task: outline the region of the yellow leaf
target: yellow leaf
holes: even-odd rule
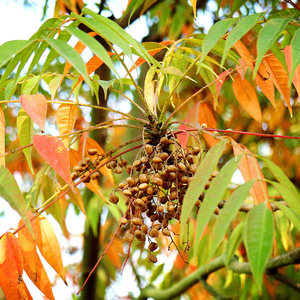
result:
[[[193,9],[194,14],[194,18],[196,18],[197,10],[197,0],[191,0],[191,2]]]
[[[1,156],[1,155],[5,153],[5,116],[3,111],[0,105],[0,167],[1,165],[5,166],[5,156]]]
[[[261,110],[256,93],[256,92],[253,87],[247,79],[242,79],[240,75],[236,74],[232,85],[234,94],[240,104],[248,113],[252,118],[261,123],[262,121],[262,117]]]
[[[292,115],[292,110],[290,102],[290,89],[288,85],[289,79],[288,74],[278,59],[273,55],[263,58],[263,62],[266,68],[268,73],[270,74],[270,78],[283,98],[289,110],[291,117]]]
[[[155,102],[154,104],[155,98],[155,92],[154,90],[155,86],[155,82],[153,79],[156,73],[156,67],[154,66],[152,66],[147,73],[145,78],[144,89],[144,94],[146,102],[150,110],[154,115],[154,108]]]
[[[56,118],[57,122],[57,125],[60,135],[68,134],[72,132],[76,120],[78,109],[77,105],[65,104],[61,104],[57,110]],[[62,138],[62,140],[66,148],[70,147],[69,146],[69,136],[67,136]]]
[[[246,183],[247,182],[254,179],[258,180],[253,184],[253,185],[250,191],[250,194],[253,199],[255,205],[264,202],[268,200],[268,192],[266,182],[264,181],[264,177],[261,170],[259,165],[256,159],[253,155],[244,145],[236,143],[233,139],[232,142],[233,150],[235,157],[241,154],[245,154],[241,159],[239,164],[239,168]]]
[[[26,273],[31,280],[37,287],[46,296],[50,299],[54,299],[52,291],[51,284],[37,252],[36,247],[36,241],[34,241],[30,233],[23,220],[19,222],[18,228],[24,226],[18,233],[18,238],[23,258],[24,265],[24,269]],[[32,223],[36,223],[36,220],[33,220]],[[32,224],[34,229],[34,224]]]
[[[67,285],[65,274],[65,269],[64,271],[59,243],[54,231],[49,221],[43,216],[38,217],[40,228],[36,235],[38,248],[45,259],[49,264],[58,274],[62,278],[66,285]]]

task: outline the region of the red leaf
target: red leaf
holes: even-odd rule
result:
[[[178,140],[180,145],[185,149],[187,148],[188,134],[189,133],[184,132],[177,134]],[[183,130],[184,131],[190,128],[187,125],[183,124],[182,123],[179,127],[179,130]],[[184,120],[184,122],[187,122],[187,120]]]
[[[47,111],[47,102],[45,96],[41,94],[37,94],[33,95],[24,95],[20,96],[21,105],[34,122],[40,127],[42,132],[46,131],[45,130],[45,122]]]
[[[222,86],[227,79],[228,76],[230,72],[231,71],[233,70],[231,68],[227,70],[218,75],[218,77],[221,79],[216,82],[216,89],[217,97],[218,97]]]
[[[56,137],[49,136],[45,135],[34,135],[33,138],[33,143],[35,147],[39,153],[49,164],[63,179],[65,182],[71,186],[73,186],[73,183],[71,179],[70,168],[69,156],[67,151],[62,141]]]

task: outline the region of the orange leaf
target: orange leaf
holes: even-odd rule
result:
[[[77,105],[65,104],[61,104],[57,110],[56,119],[57,117],[57,126],[60,134],[62,135],[71,133],[73,129],[76,120],[78,109]],[[69,144],[69,136],[67,136],[62,138],[62,140],[66,148],[68,148]]]
[[[18,240],[12,233],[8,232],[1,238],[0,243],[0,284],[6,297],[6,299],[10,300],[25,299],[29,299],[26,290],[25,285],[22,278],[23,272],[23,260],[21,251]]]
[[[164,47],[149,50],[147,51],[149,55],[153,56],[162,50],[166,48],[165,47],[171,43],[173,43],[173,41],[169,40],[159,43]],[[135,69],[140,66],[144,63],[145,63],[145,59],[141,58],[138,58],[134,64],[130,69],[129,72],[131,72]]]
[[[296,69],[296,70],[293,76],[292,81],[297,91],[298,97],[300,97],[300,64]],[[284,50],[286,62],[287,63],[288,71],[291,72],[292,65],[291,50],[291,45],[287,45]]]
[[[36,234],[38,248],[45,259],[49,264],[58,274],[62,278],[66,285],[67,285],[65,274],[65,269],[64,271],[59,243],[56,236],[54,231],[49,221],[43,216],[39,216],[40,234]]]
[[[267,71],[270,75],[270,78],[282,96],[289,110],[291,116],[292,114],[292,110],[290,102],[290,89],[288,86],[289,79],[288,74],[278,59],[273,55],[263,58],[263,62],[265,66]]]
[[[245,45],[240,41],[238,41],[234,46],[235,49],[239,54],[243,60],[252,71],[254,70],[254,60],[252,56]]]
[[[227,70],[218,75],[218,77],[222,77],[216,82],[216,91],[217,97],[218,97],[223,84],[224,84],[225,80],[226,81],[230,71],[232,71],[232,69],[231,68]]]
[[[258,100],[256,93],[256,92],[253,87],[247,79],[242,79],[240,75],[236,74],[232,85],[234,94],[236,98],[240,104],[248,113],[252,118],[261,123],[262,119],[261,109]]]
[[[256,181],[250,191],[250,194],[252,197],[255,205],[264,202],[268,200],[268,194],[267,185],[265,181],[263,181],[264,177],[261,170],[259,165],[256,159],[250,151],[242,144],[238,144],[232,140],[233,150],[235,157],[241,154],[245,154],[241,159],[239,164],[239,168],[246,183],[247,182],[254,179],[258,179],[260,181]]]
[[[274,108],[275,108],[276,104],[275,103],[275,98],[274,85],[271,79],[270,78],[266,79],[261,76],[260,74],[260,70],[262,66],[265,66],[262,64],[260,64],[258,72],[255,78],[257,84],[263,93],[271,103]]]
[[[80,139],[78,149],[79,154],[78,159],[81,160],[85,157],[88,156],[88,152],[87,154],[88,149],[96,149],[98,150],[98,154],[103,155],[105,154],[105,152],[101,146],[94,140],[92,138],[86,137],[86,134],[83,134]],[[106,168],[107,167],[102,167],[101,169],[100,167],[100,171],[113,185],[115,184],[113,176],[111,170]],[[96,157],[91,157],[92,161],[96,159]]]
[[[201,103],[199,106],[198,116],[198,120],[200,125],[205,124],[210,128],[216,128],[217,126],[217,124],[214,116],[212,111],[206,103]],[[207,134],[203,134],[203,136],[210,147],[213,147],[218,141],[211,136]]]
[[[39,153],[49,164],[65,181],[68,184],[72,187],[73,183],[71,178],[69,156],[67,151],[62,141],[55,137],[44,135],[34,135],[33,138],[33,143],[35,147]]]
[[[5,156],[1,156],[1,155],[5,153],[5,116],[1,106],[0,104],[0,156],[0,166],[5,166]]]
[[[24,269],[26,273],[31,280],[39,289],[42,292],[50,299],[54,299],[52,291],[51,284],[37,252],[36,247],[36,241],[34,241],[27,227],[26,226],[18,232],[18,238],[23,258],[24,265]],[[25,224],[22,219],[19,223],[18,227],[24,226]],[[36,220],[33,220],[32,223],[36,222]],[[33,228],[37,226],[33,226]]]
[[[42,132],[46,131],[45,130],[45,122],[47,111],[47,102],[45,96],[41,94],[37,94],[33,95],[24,95],[20,96],[21,105],[33,121],[40,127]]]
[[[74,191],[70,190],[68,193],[68,195],[71,201],[75,203],[83,213],[85,216],[86,214],[86,213],[82,197],[78,188],[76,187],[75,186]]]

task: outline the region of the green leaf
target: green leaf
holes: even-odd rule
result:
[[[290,180],[282,170],[275,164],[270,160],[266,158],[262,157],[260,157],[266,165],[273,175],[279,182],[282,185],[288,189],[294,192],[296,196],[298,193],[298,192],[296,188]]]
[[[211,175],[218,163],[224,149],[226,142],[225,140],[222,140],[213,147],[208,152],[202,160],[198,167],[194,176],[190,183],[184,198],[182,209],[181,220],[181,224],[182,226],[186,224],[189,216],[198,198],[203,191],[204,187]],[[181,230],[181,238],[183,235],[183,230]]]
[[[34,235],[32,227],[29,219],[27,214],[27,210],[26,203],[24,199],[21,191],[14,177],[10,172],[5,166],[1,166],[0,169],[0,197],[4,198],[10,205],[13,209],[17,211],[22,218],[23,218],[33,237],[34,237]]]
[[[272,212],[267,208],[265,203],[261,203],[253,208],[247,216],[246,222],[244,230],[244,241],[247,252],[248,259],[249,261],[253,276],[259,290],[261,292],[262,286],[263,273],[268,260],[270,256],[272,251],[273,241],[273,232],[274,228]]]
[[[164,263],[159,265],[153,270],[153,271],[150,278],[150,282],[152,282],[156,280],[158,276],[162,274],[163,270],[165,264]]]
[[[239,40],[250,30],[251,30],[264,15],[266,13],[258,13],[251,15],[247,16],[240,20],[237,24],[231,31],[227,37],[226,41],[223,55],[221,65],[223,65],[228,52],[230,48],[234,46],[235,43]]]
[[[31,93],[31,92],[35,87],[40,80],[41,79],[40,76],[34,76],[32,77],[26,80],[28,81],[24,83],[21,90],[21,94],[27,94],[27,95],[31,94],[35,94],[36,93]]]
[[[273,185],[281,195],[286,202],[293,211],[295,211],[299,216],[300,214],[300,202],[299,195],[298,193],[294,193],[294,190],[291,190],[283,185],[277,182],[271,181],[266,181]]]
[[[97,196],[94,196],[89,200],[87,208],[87,218],[90,225],[92,229],[94,236],[97,236],[99,227],[99,200]]]
[[[294,225],[299,232],[300,232],[300,220],[299,216],[294,213],[290,208],[279,202],[276,202],[276,205],[282,212]]]
[[[229,18],[220,21],[216,23],[211,27],[206,36],[204,39],[202,47],[202,54],[199,62],[200,66],[201,64],[207,55],[216,44],[223,36],[232,25],[236,22],[236,18]]]
[[[214,72],[210,63],[206,61],[207,62],[205,62],[201,64],[201,68],[199,70],[200,75],[211,92],[214,100],[214,107],[216,107],[218,102],[217,92],[215,83],[211,84],[216,78],[216,74]]]
[[[263,58],[263,57],[266,53],[272,46],[277,40],[282,31],[283,31],[288,24],[291,19],[291,17],[287,18],[275,18],[268,20],[261,30],[260,31],[258,35],[257,44],[257,56],[255,68],[253,74],[254,78],[255,77],[259,66]]]
[[[240,7],[246,3],[246,0],[234,0],[230,11],[231,13],[231,15],[239,9],[240,9]],[[220,2],[222,2],[221,0]]]
[[[212,257],[216,250],[219,245],[223,239],[226,232],[230,224],[235,217],[242,203],[246,198],[252,185],[253,185],[254,181],[249,181],[235,190],[230,197],[226,202],[225,207],[221,211],[219,217],[218,217],[214,227],[211,240],[208,261]]]
[[[27,145],[32,144],[33,130],[33,122],[32,120],[25,111],[21,106],[17,118],[17,129],[21,148],[22,147]],[[32,164],[31,155],[32,147],[22,149],[25,156],[32,174],[34,174],[34,172]]]
[[[229,183],[231,182],[231,178],[238,167],[240,160],[242,156],[237,157],[233,157],[227,164],[225,164],[218,174],[213,180],[210,185],[210,187],[206,193],[203,201],[198,212],[197,219],[196,233],[195,242],[195,250],[198,254],[198,247],[200,240],[202,234],[205,228],[214,212],[214,211],[222,199]]]
[[[145,0],[132,0],[127,7],[125,12],[121,18],[121,20],[124,19],[125,16],[126,18],[129,13],[128,24],[129,26],[130,22],[132,16],[141,5],[144,1]]]
[[[291,82],[296,69],[300,63],[300,54],[299,56],[300,50],[300,27],[295,33],[292,39],[291,44],[291,49],[292,65],[291,72],[289,75],[289,81]]]
[[[14,41],[9,41],[5,43],[0,46],[0,67],[1,67],[5,64],[11,59],[13,55],[15,55],[19,53],[27,47],[31,42],[32,41],[20,40],[12,40]]]
[[[66,43],[60,40],[56,39],[51,39],[46,37],[45,39],[48,44],[59,54],[75,68],[83,77],[85,81],[89,86],[92,90],[93,88],[91,84],[90,80],[88,76],[86,67],[84,62],[80,55],[77,53],[78,52]]]
[[[232,259],[236,250],[240,244],[242,240],[242,232],[244,227],[244,223],[241,223],[237,225],[230,236],[228,243],[227,250],[226,260],[225,262],[227,268],[231,262]]]
[[[113,71],[117,74],[117,72],[114,67],[113,63],[110,57],[105,49],[97,40],[86,33],[78,29],[77,29],[70,25],[64,29],[69,32],[75,36],[83,43],[97,56]]]

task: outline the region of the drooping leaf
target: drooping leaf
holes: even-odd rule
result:
[[[18,240],[12,233],[8,232],[0,239],[0,284],[3,291],[5,295],[7,300],[19,300],[32,299],[29,293],[27,295],[27,289],[24,282],[22,277],[23,273],[23,259]]]
[[[246,198],[252,185],[253,185],[254,181],[249,181],[235,190],[230,197],[226,202],[225,207],[221,211],[219,217],[218,217],[213,229],[209,252],[208,261],[213,256],[217,248],[223,239],[228,228],[230,224],[235,217],[242,203]]]
[[[221,169],[219,173],[212,181],[209,188],[206,193],[203,201],[198,212],[197,219],[197,225],[195,241],[195,252],[198,253],[197,249],[199,245],[200,239],[204,230],[215,210],[218,205],[222,199],[229,183],[230,183],[232,177],[237,168],[240,161],[241,157],[238,158],[234,157]],[[221,142],[214,146],[217,147]]]
[[[241,19],[228,35],[226,41],[223,55],[221,64],[222,66],[224,62],[227,55],[227,53],[234,45],[237,42],[250,30],[252,29],[263,16],[266,13],[257,13],[245,17]]]
[[[216,23],[210,28],[207,34],[204,39],[202,47],[202,54],[200,59],[199,64],[201,64],[207,55],[216,44],[222,37],[231,26],[236,22],[236,18],[227,18]]]
[[[277,182],[273,181],[269,181],[275,188],[293,211],[299,215],[300,215],[300,201],[299,194],[283,185]]]
[[[5,166],[5,156],[1,156],[2,155],[5,153],[5,116],[3,111],[1,105],[0,106],[0,166]]]
[[[264,66],[264,61],[260,66],[257,74],[255,78],[255,80],[262,92],[268,99],[271,103],[274,108],[276,107],[275,102],[275,98],[274,85],[270,77],[268,78],[263,78],[260,74],[261,67]]]
[[[77,105],[66,104],[62,104],[58,107],[57,111],[56,116],[57,125],[60,135],[63,135],[71,133],[75,124],[75,123],[77,116],[78,109]],[[66,148],[66,150],[69,146],[69,136],[65,136],[67,137],[62,137],[62,140]]]
[[[257,96],[256,92],[250,82],[246,79],[242,79],[240,75],[240,74],[237,73],[234,78],[234,80],[232,86],[234,94],[236,98],[240,104],[247,112],[251,117],[260,123],[262,122],[262,117],[261,110]]]
[[[76,50],[75,50],[70,46],[66,43],[58,39],[54,39],[48,38],[46,37],[45,39],[48,44],[60,55],[76,69],[83,77],[85,81],[92,90],[92,86],[89,78],[87,74],[87,72],[84,61],[83,60]]]
[[[227,79],[230,71],[232,71],[232,69],[229,69],[219,74],[218,77],[221,79],[217,81],[215,85],[216,85],[216,91],[217,97],[218,97],[221,90],[222,86]]]
[[[24,269],[26,273],[31,280],[37,287],[40,291],[44,293],[49,299],[54,299],[52,291],[51,284],[37,252],[36,247],[37,246],[36,241],[34,241],[27,227],[23,227],[18,233],[18,238],[22,254],[24,266]],[[25,226],[24,222],[21,220],[19,223],[18,227]],[[36,222],[36,220],[33,220],[32,223]],[[33,226],[34,228],[37,226]]]
[[[293,210],[286,206],[282,203],[278,202],[276,205],[280,210],[294,225],[299,232],[300,230],[300,220],[299,215],[296,214]]]
[[[201,103],[199,106],[198,117],[199,125],[206,124],[208,128],[215,128],[218,126],[217,125],[213,112],[210,108],[206,103]],[[203,134],[203,136],[209,146],[209,147],[213,147],[214,145],[218,143],[218,140],[208,134]]]
[[[292,79],[294,74],[300,63],[300,55],[299,57],[300,49],[300,29],[297,29],[292,39],[291,44],[291,49],[292,65],[290,73],[289,79],[290,83]]]
[[[190,183],[184,198],[182,209],[181,220],[181,226],[183,226],[181,229],[181,236],[183,236],[184,229],[189,216],[198,198],[203,191],[204,187],[211,175],[217,165],[220,158],[224,149],[226,142],[223,140],[209,150],[199,165],[195,174],[193,178]]]
[[[27,215],[27,209],[26,204],[21,191],[14,177],[5,166],[0,166],[0,197],[3,197],[10,205],[14,210],[16,210],[23,219],[30,230],[33,235],[33,233],[32,228],[29,219]]]
[[[275,164],[271,160],[264,157],[261,158],[268,168],[273,175],[279,182],[279,183],[287,188],[293,192],[296,196],[298,192],[295,186],[294,185],[283,171]]]
[[[265,203],[261,203],[254,207],[247,216],[246,223],[244,229],[244,242],[246,247],[247,253],[248,258],[254,279],[257,285],[259,290],[261,291],[262,285],[263,273],[268,260],[271,254],[273,243],[273,232],[274,228],[272,212],[267,208]]]
[[[291,19],[291,17],[287,17],[289,18],[273,18],[267,21],[266,23],[260,31],[258,35],[257,44],[257,56],[256,63],[254,71],[254,76],[255,76],[259,66],[263,58],[263,57],[272,46],[277,40],[280,34],[285,28],[288,24]]]
[[[45,130],[45,122],[47,111],[47,104],[45,96],[41,94],[37,94],[33,95],[24,95],[20,96],[21,105],[34,122],[39,126],[42,132],[46,131]]]
[[[59,243],[54,231],[49,221],[43,216],[38,217],[40,229],[40,234],[37,233],[37,244],[39,249],[41,253],[45,259],[49,264],[57,273],[61,277],[67,286],[65,274],[65,269],[64,271]]]
[[[227,249],[226,258],[226,263],[225,261],[226,267],[228,267],[233,257],[235,252],[239,245],[242,241],[242,233],[244,225],[244,223],[239,223],[234,229],[232,233],[229,238]]]
[[[273,82],[279,92],[282,96],[289,110],[291,116],[292,114],[292,110],[290,100],[290,89],[288,85],[288,74],[278,59],[273,55],[272,55],[263,59],[264,64],[266,67],[267,72],[270,74],[270,78]]]
[[[250,70],[254,70],[254,60],[252,56],[246,46],[239,40],[234,45],[235,50],[237,51],[243,60],[250,69]]]
[[[197,0],[191,0],[191,2],[193,9],[194,17],[196,20],[197,10]]]
[[[34,135],[33,138],[33,143],[35,147],[39,153],[45,160],[64,180],[68,184],[72,187],[73,183],[71,178],[69,156],[67,151],[62,141],[56,137],[49,136],[45,135]]]
[[[144,96],[150,112],[154,114],[155,96],[155,89],[154,91],[155,86],[155,82],[153,79],[156,73],[156,68],[157,67],[154,66],[150,67],[145,77],[144,90]]]
[[[17,125],[18,135],[20,143],[21,148],[22,147],[26,145],[32,144],[33,130],[33,122],[26,112],[23,107],[21,107],[18,113],[17,120]],[[33,169],[31,155],[32,147],[28,147],[23,149],[23,152],[25,156],[28,163],[30,169],[33,174],[34,174],[34,170]]]
[[[292,81],[296,89],[299,98],[300,92],[300,65],[298,65],[293,76]],[[291,73],[292,65],[291,48],[291,46],[289,45],[284,48],[285,57],[289,73]]]
[[[5,43],[0,46],[0,67],[1,67],[9,61],[12,57],[12,56],[17,54],[26,48],[31,42],[32,41],[26,40],[13,40]]]
[[[232,144],[234,155],[237,156],[244,153],[245,154],[242,158],[240,162],[239,168],[245,181],[246,182],[250,181],[254,179],[257,180],[252,187],[250,191],[251,196],[253,199],[255,205],[264,202],[268,200],[268,192],[266,182],[264,181],[264,177],[261,170],[259,165],[256,159],[253,155],[245,146],[241,144],[237,144],[234,140]]]

